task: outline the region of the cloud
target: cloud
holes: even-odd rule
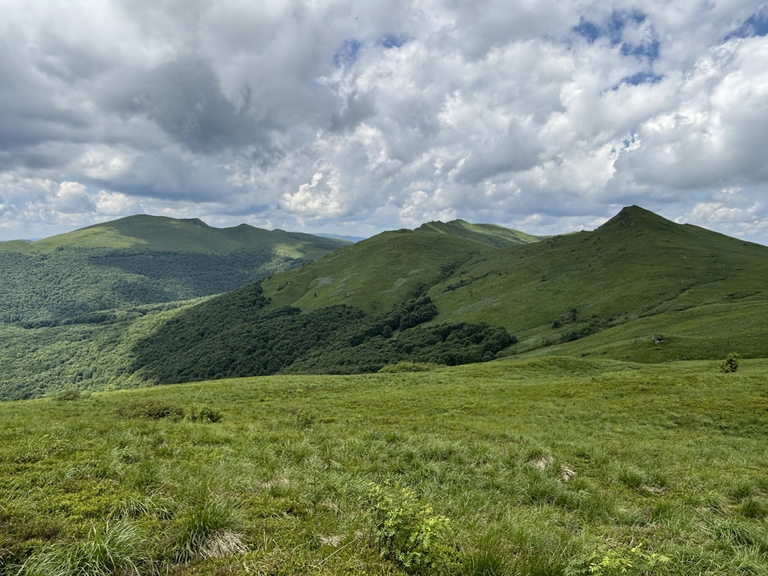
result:
[[[18,231],[89,223],[132,210],[205,217],[225,226],[245,220],[288,228],[366,233],[452,217],[531,227],[528,232],[548,233],[599,223],[626,204],[640,204],[672,218],[688,218],[768,243],[768,233],[758,223],[768,185],[768,173],[762,152],[768,143],[768,65],[767,4],[760,0],[604,2],[548,0],[511,5],[501,0],[432,0],[279,2],[106,0],[98,3],[6,0],[0,36],[0,227]]]
[[[85,185],[75,182],[71,182],[65,181],[58,186],[58,190],[54,191],[52,199],[52,209],[63,214],[77,214],[86,212],[92,210],[94,206],[89,195],[87,194]]]
[[[337,178],[332,176],[328,177],[322,172],[316,172],[309,183],[301,184],[295,193],[285,193],[282,198],[281,205],[283,209],[303,217],[316,218],[324,218],[341,215],[345,210],[344,198],[340,192]]]

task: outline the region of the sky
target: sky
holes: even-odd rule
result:
[[[627,205],[637,204],[678,222],[689,222],[768,246],[768,2],[741,0],[611,1],[571,0],[305,0],[0,0],[0,239],[37,238],[136,213],[199,218],[216,227],[245,223],[264,228],[368,236],[386,229],[413,228],[426,221],[456,219],[499,224],[537,235],[595,228]]]

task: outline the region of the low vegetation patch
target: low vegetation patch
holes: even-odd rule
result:
[[[721,371],[725,373],[733,373],[737,371],[739,366],[739,358],[738,354],[730,353],[721,364]]]
[[[222,421],[223,416],[221,412],[205,404],[192,403],[186,410],[184,414],[186,420],[193,422],[214,423]]]
[[[185,413],[184,408],[169,402],[159,399],[151,399],[123,406],[120,413],[125,417],[130,418],[144,418],[152,420],[163,419],[167,418],[174,420],[178,420],[184,417]]]
[[[449,568],[450,550],[443,541],[449,524],[448,518],[434,513],[431,505],[419,502],[412,490],[395,483],[395,485],[374,485],[370,486],[364,507],[370,515],[372,541],[382,559],[387,560],[411,574],[445,573]]]
[[[426,372],[440,367],[438,364],[430,363],[407,361],[403,361],[393,364],[389,364],[383,367],[378,371],[381,373],[391,373],[414,372]]]
[[[418,297],[397,305],[390,311],[376,315],[368,315],[361,309],[344,305],[331,306],[304,313],[292,306],[271,310],[260,286],[254,285],[201,304],[178,316],[136,346],[136,360],[131,370],[141,372],[152,382],[167,383],[282,373],[352,374],[378,371],[386,366],[398,363],[456,365],[493,360],[500,351],[518,341],[504,327],[468,323],[423,325],[437,316],[437,309],[429,297]]]

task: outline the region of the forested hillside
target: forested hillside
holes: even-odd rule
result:
[[[264,278],[276,271],[290,269],[318,258],[348,242],[303,234],[261,230],[245,225],[227,229],[215,229],[198,220],[180,220],[142,215],[131,217],[34,242],[0,242],[0,322],[39,326],[76,322],[89,313],[138,305],[187,299],[224,292]]]
[[[429,297],[419,297],[397,305],[385,313],[369,316],[361,309],[345,305],[334,305],[306,313],[294,307],[265,309],[268,302],[258,283],[219,298],[213,299],[176,316],[136,346],[133,370],[141,371],[144,378],[156,383],[168,383],[282,373],[333,373],[342,374],[372,372],[399,361],[454,365],[491,360],[516,339],[503,328],[462,323],[422,326],[438,313]]]

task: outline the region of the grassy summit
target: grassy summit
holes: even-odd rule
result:
[[[307,234],[286,232],[278,229],[270,231],[257,228],[244,224],[229,228],[213,228],[199,219],[177,219],[166,217],[146,215],[134,215],[29,243],[27,247],[30,251],[44,253],[54,251],[60,247],[71,248],[123,248],[140,247],[155,251],[167,251],[203,254],[225,254],[256,247],[295,253],[296,257],[305,253],[300,249],[305,248],[310,256],[318,257],[328,251],[319,247],[326,245],[337,247],[346,243],[328,239],[327,243],[321,238]]]
[[[421,231],[431,231],[436,233],[453,235],[474,240],[481,243],[500,248],[539,241],[541,238],[518,231],[491,224],[473,224],[459,219],[445,223],[437,221],[424,224],[417,229]]]

